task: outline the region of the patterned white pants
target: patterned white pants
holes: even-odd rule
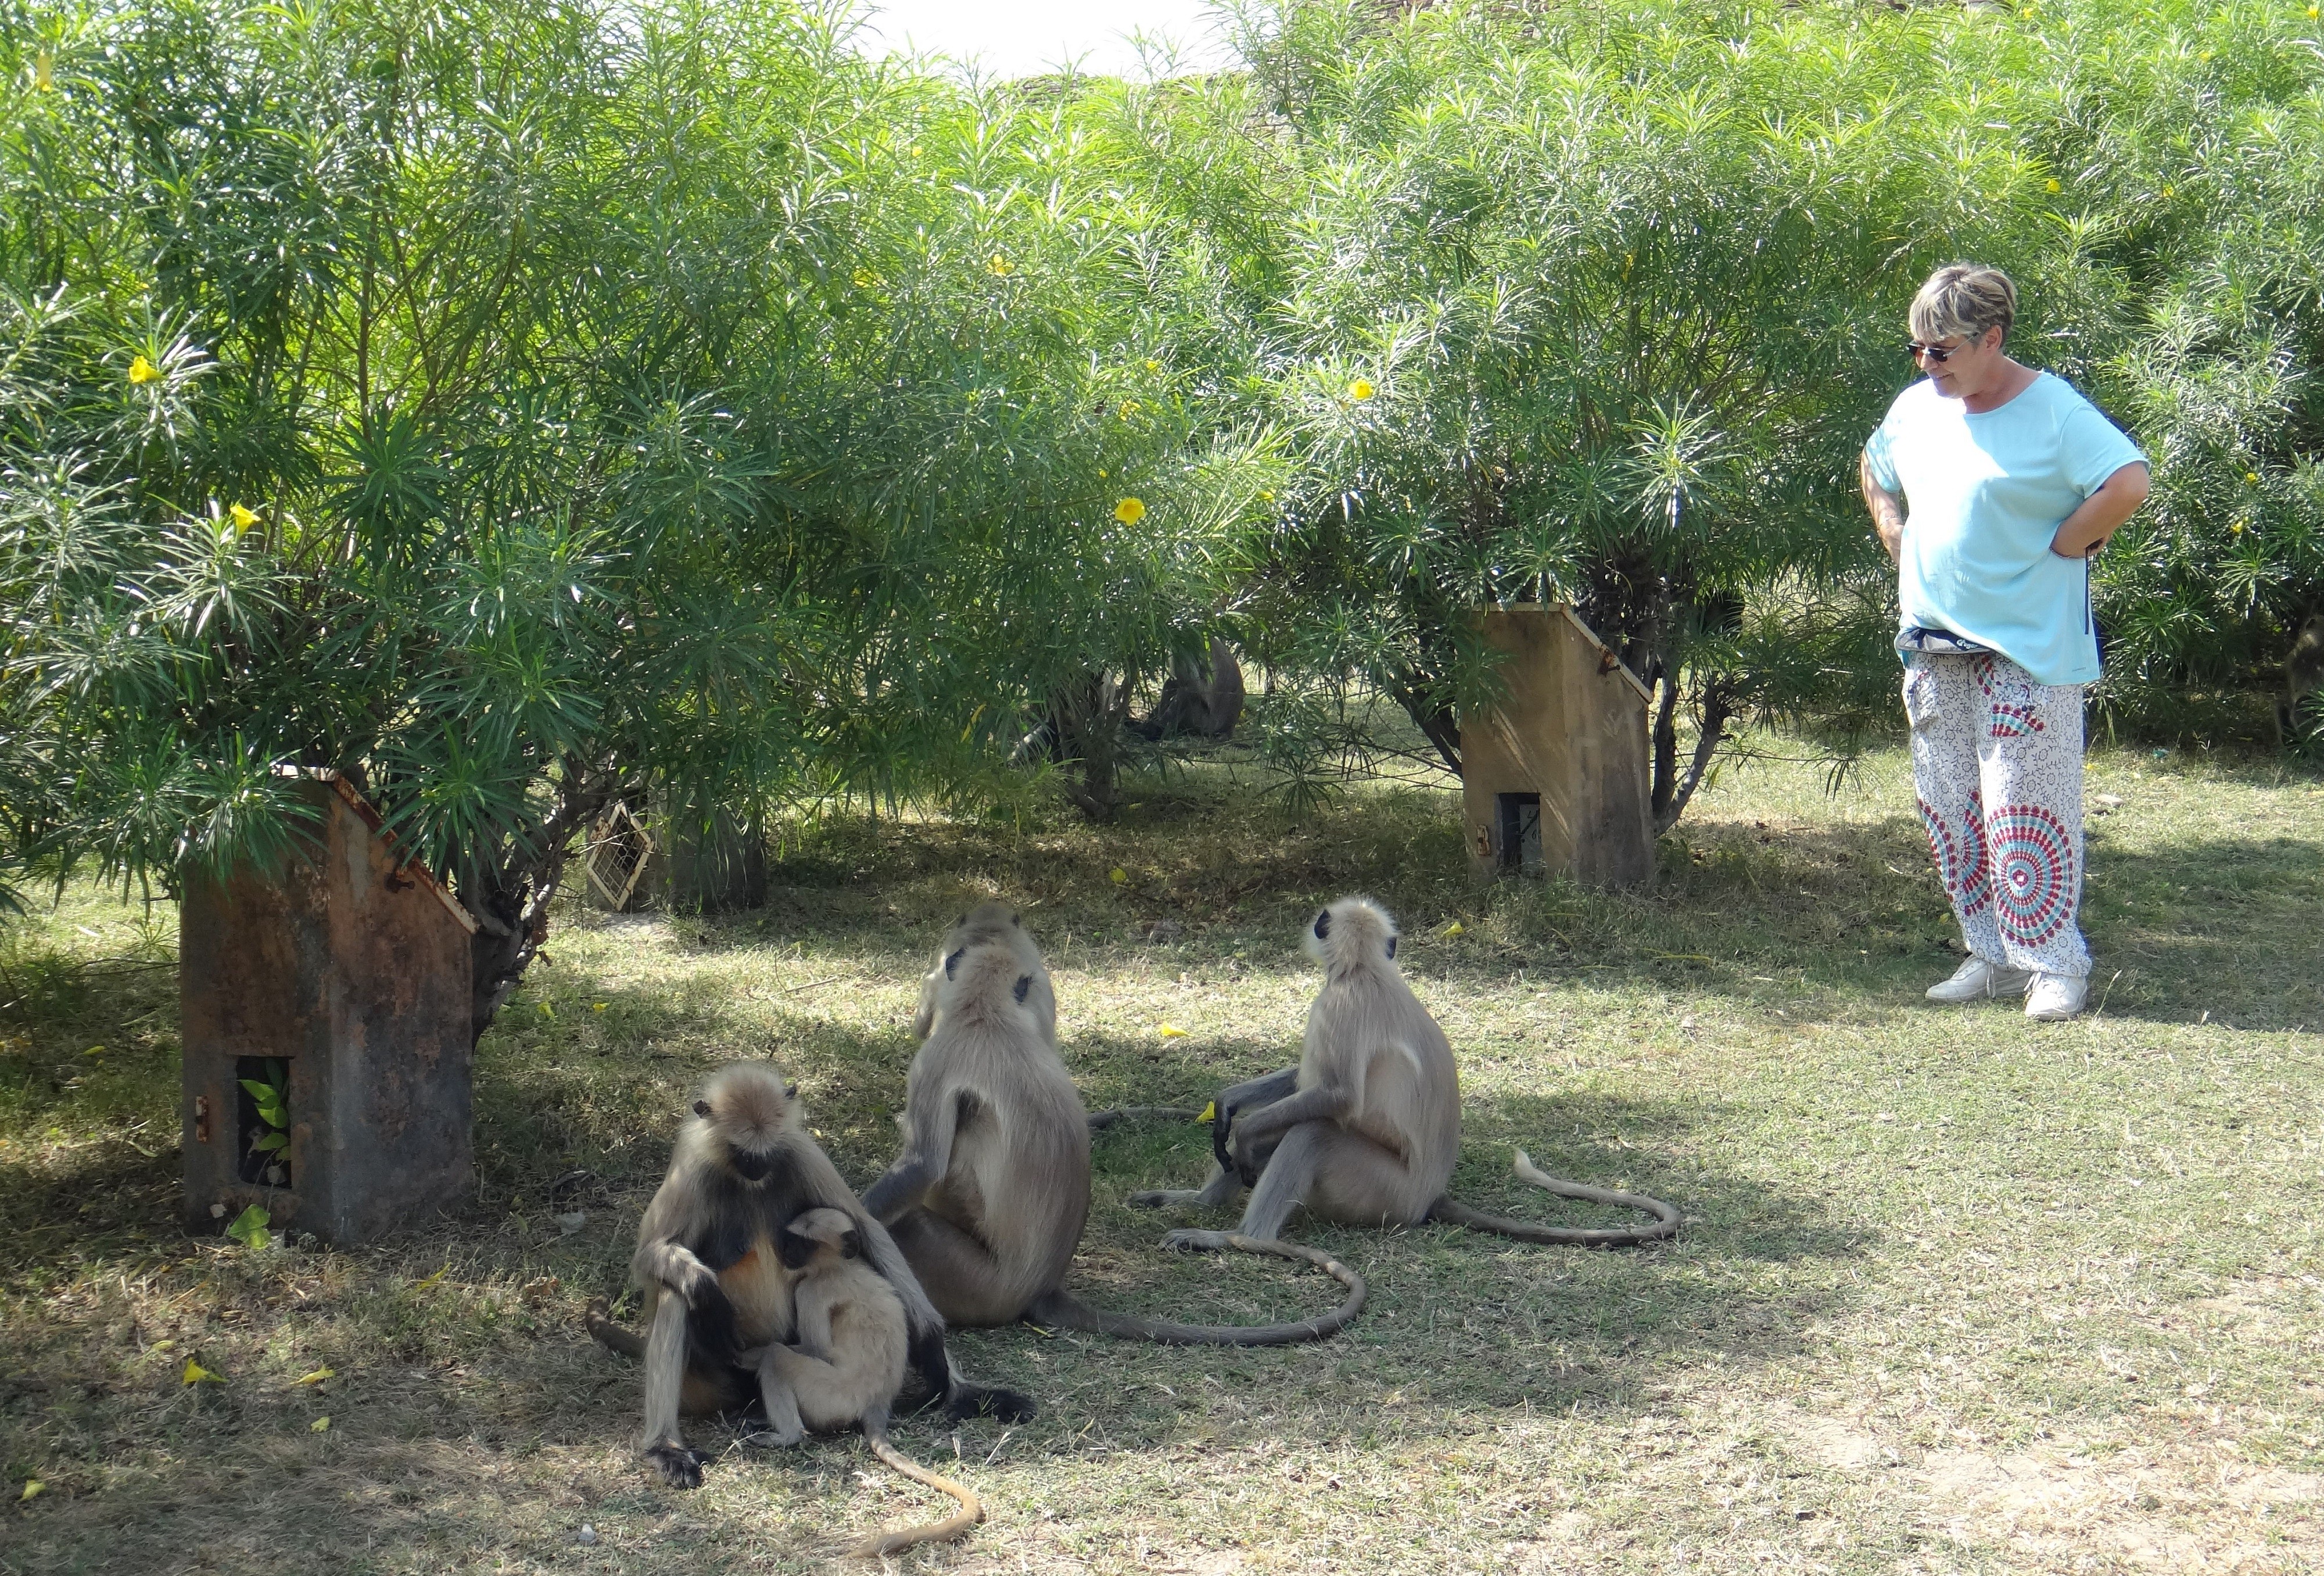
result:
[[[2023,668],[2000,655],[1906,652],[1904,689],[1918,806],[1939,872],[1971,954],[1997,964],[2080,978],[2090,972],[2089,954],[2077,923],[2083,880],[2083,704],[2080,686],[2041,686]]]

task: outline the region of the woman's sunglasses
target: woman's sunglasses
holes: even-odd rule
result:
[[[1908,341],[1905,346],[1909,355],[1916,359],[1924,358],[1932,364],[1942,364],[1953,355],[1971,346],[1967,343],[1948,348],[1932,344]]]

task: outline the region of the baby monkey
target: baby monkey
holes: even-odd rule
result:
[[[942,1521],[871,1536],[852,1552],[868,1557],[889,1555],[921,1543],[961,1538],[983,1517],[982,1507],[971,1490],[914,1462],[893,1446],[886,1435],[890,1406],[907,1372],[908,1343],[903,1305],[891,1284],[867,1263],[858,1223],[842,1209],[820,1207],[803,1212],[788,1224],[778,1245],[782,1264],[795,1278],[795,1344],[765,1348],[761,1370],[771,1432],[752,1442],[789,1445],[807,1431],[834,1432],[859,1425],[874,1453],[896,1471],[958,1499],[962,1509]]]

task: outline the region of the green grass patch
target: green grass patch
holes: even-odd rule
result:
[[[1767,760],[1726,774],[1663,846],[1659,883],[1640,896],[1469,882],[1448,793],[1372,787],[1299,824],[1195,770],[1154,784],[1119,827],[832,820],[791,833],[765,909],[718,919],[606,917],[576,906],[479,1052],[475,1201],[387,1244],[346,1252],[281,1238],[263,1252],[179,1230],[174,917],[81,888],[0,939],[0,1571],[785,1571],[817,1568],[844,1537],[936,1510],[846,1440],[747,1455],[715,1424],[693,1436],[722,1457],[696,1495],[651,1488],[630,1457],[638,1380],[580,1334],[581,1306],[622,1290],[630,1240],[693,1079],[725,1058],[771,1055],[801,1080],[814,1124],[850,1178],[867,1181],[891,1154],[918,974],[948,918],[987,894],[1022,902],[1056,973],[1065,1053],[1091,1104],[1200,1102],[1222,1082],[1288,1063],[1314,982],[1298,933],[1315,903],[1364,889],[1403,920],[1407,972],[1462,1056],[1468,1138],[1455,1191],[1479,1206],[1582,1221],[1508,1175],[1513,1144],[1553,1172],[1671,1198],[1693,1222],[1669,1246],[1609,1254],[1526,1247],[1439,1228],[1385,1233],[1295,1225],[1370,1277],[1371,1308],[1339,1340],[1286,1352],[1187,1352],[1013,1329],[957,1338],[970,1372],[1031,1390],[1044,1409],[1029,1425],[906,1424],[900,1440],[982,1492],[991,1517],[964,1546],[910,1555],[913,1568],[1008,1571],[2313,1570],[2324,1538],[2324,1318],[2316,1227],[2323,1160],[2324,784],[2264,767],[2124,753],[2095,756],[2090,898],[2095,1014],[2037,1027],[2006,1006],[1935,1009],[1919,999],[1959,958],[1896,754],[1878,755],[1831,798],[1813,766]],[[1207,1129],[1149,1124],[1100,1138],[1098,1196],[1074,1284],[1117,1307],[1250,1320],[1329,1306],[1336,1288],[1278,1263],[1162,1255],[1163,1217],[1126,1209],[1131,1188],[1201,1180]],[[226,1382],[183,1384],[189,1359]]]

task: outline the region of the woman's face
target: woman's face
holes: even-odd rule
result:
[[[1977,336],[1948,336],[1923,344],[1914,358],[1930,377],[1940,394],[1948,399],[1971,399],[1987,391],[2006,375],[2007,359],[2001,352],[2001,330],[1996,326]],[[1945,353],[1944,359],[1939,362],[1931,352]]]

